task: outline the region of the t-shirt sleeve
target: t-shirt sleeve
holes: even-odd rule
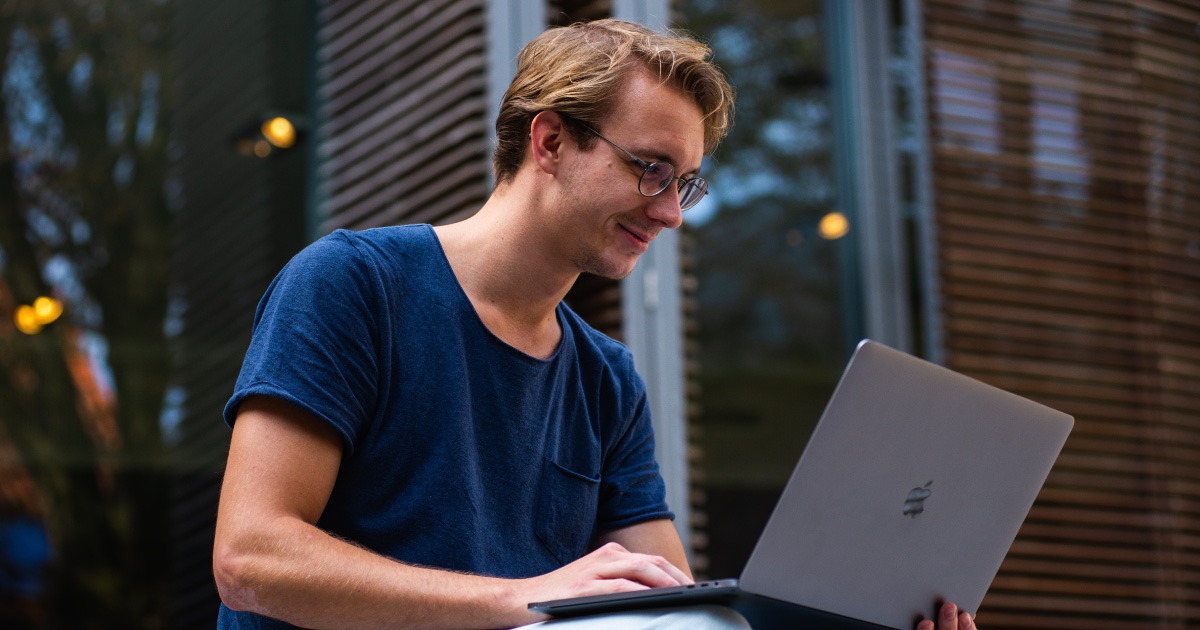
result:
[[[597,528],[602,531],[615,529],[647,521],[666,518],[674,520],[674,515],[669,509],[665,500],[665,485],[655,458],[655,447],[649,407],[644,384],[639,376],[630,367],[627,378],[628,398],[631,402],[625,405],[628,422],[625,429],[606,450],[601,478],[600,503],[597,518]]]
[[[251,395],[268,395],[290,402],[330,424],[342,436],[347,455],[352,453],[359,435],[372,418],[376,404],[381,335],[377,322],[379,276],[343,232],[336,232],[313,243],[294,257],[272,282],[258,305],[251,342],[233,392],[222,413],[227,424],[233,427],[240,403]]]

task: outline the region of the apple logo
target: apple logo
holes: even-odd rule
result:
[[[904,504],[903,515],[910,515],[914,520],[917,515],[924,511],[923,502],[932,494],[928,487],[934,482],[931,480],[923,487],[913,488],[909,493]]]

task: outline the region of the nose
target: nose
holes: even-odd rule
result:
[[[647,214],[649,218],[660,223],[666,228],[672,229],[677,228],[682,224],[682,211],[680,207],[679,191],[676,186],[671,184],[664,191],[654,197],[648,198],[649,204],[647,208]]]

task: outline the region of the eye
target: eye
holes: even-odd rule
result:
[[[647,168],[644,176],[647,186],[653,187],[656,193],[667,187],[674,177],[674,173],[673,169],[669,164],[661,162],[656,162],[651,164]]]

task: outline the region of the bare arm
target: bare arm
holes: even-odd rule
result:
[[[338,539],[315,527],[333,488],[341,458],[340,441],[334,430],[318,419],[283,401],[259,396],[244,401],[235,424],[219,509],[214,550],[214,575],[223,601],[234,610],[247,610],[311,628],[489,628],[514,626],[540,619],[526,610],[527,602],[679,584],[688,578],[664,559],[630,552],[612,543],[552,573],[524,580],[507,580],[408,566]]]

